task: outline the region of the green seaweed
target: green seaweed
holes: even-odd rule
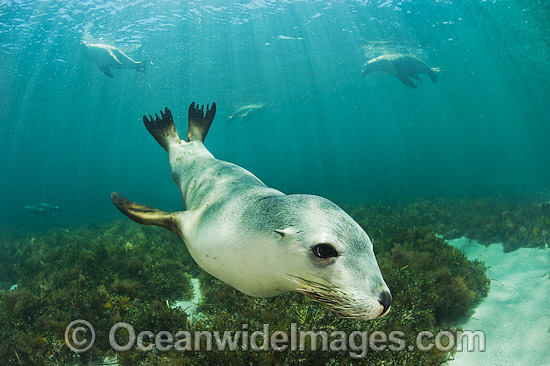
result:
[[[395,201],[391,200],[358,206],[345,207],[351,212],[352,216],[362,218],[370,236],[376,239],[381,239],[383,235],[389,235],[396,226],[415,228],[430,228],[447,239],[463,237],[476,240],[483,244],[488,245],[495,243],[502,243],[506,252],[512,251],[522,247],[533,248],[538,247],[542,248],[550,246],[550,204],[547,195],[538,194],[517,196],[476,198],[437,198],[428,200],[420,198],[410,201]]]
[[[157,228],[141,226],[125,220],[91,226],[56,229],[40,233],[2,233],[0,239],[0,291],[0,317],[1,327],[0,360],[2,364],[25,365],[48,365],[99,362],[106,356],[116,357],[119,365],[218,365],[222,356],[225,364],[293,365],[297,364],[346,365],[358,363],[365,365],[399,365],[408,364],[439,365],[449,358],[453,352],[405,350],[399,352],[369,351],[363,359],[354,359],[348,350],[329,352],[307,350],[299,351],[220,351],[202,352],[158,351],[142,352],[135,349],[120,353],[113,352],[108,341],[108,330],[113,324],[122,321],[132,324],[136,330],[162,331],[195,330],[240,331],[245,323],[251,331],[260,330],[267,323],[271,333],[278,330],[289,332],[292,322],[301,330],[332,332],[336,330],[348,332],[403,331],[407,344],[413,344],[417,333],[428,330],[435,334],[441,330],[457,331],[453,326],[487,295],[489,284],[484,263],[467,260],[461,252],[445,243],[444,239],[466,236],[487,243],[501,241],[508,251],[522,246],[537,247],[548,245],[550,226],[550,203],[537,204],[540,199],[523,197],[516,199],[491,198],[477,199],[419,199],[408,202],[385,201],[374,204],[357,205],[346,208],[371,236],[381,270],[394,298],[392,309],[384,318],[366,322],[343,319],[303,295],[292,293],[266,299],[249,297],[205,273],[194,263],[181,240],[170,232]],[[70,351],[64,343],[64,331],[69,322],[76,319],[86,319],[96,327],[98,341],[89,352],[79,355]],[[203,298],[197,310],[199,316],[189,319],[183,310],[168,306],[178,299],[192,297],[190,277],[199,277]],[[122,331],[117,337],[123,342],[126,337]],[[17,289],[9,291],[12,284],[18,284]]]
[[[192,292],[189,274],[197,271],[184,245],[175,235],[156,228],[145,228],[122,221],[116,221],[109,224],[52,230],[46,233],[14,237],[0,241],[0,246],[12,263],[10,271],[0,273],[1,281],[18,284],[17,290],[0,293],[0,319],[5,320],[1,335],[5,341],[0,344],[0,359],[3,363],[16,365],[73,364],[80,359],[85,361],[102,360],[104,356],[112,353],[107,336],[110,325],[125,319],[131,319],[138,325],[147,320],[147,325],[186,321],[186,313],[177,309],[168,309],[165,302],[183,298],[191,298]],[[64,343],[64,332],[69,322],[78,319],[85,319],[94,325],[98,334],[96,345],[87,353],[80,356],[70,351]]]

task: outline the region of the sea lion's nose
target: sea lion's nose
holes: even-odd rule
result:
[[[383,306],[383,310],[379,316],[380,317],[386,315],[390,308],[392,303],[392,297],[390,292],[386,290],[385,290],[380,293],[378,300],[381,304]]]

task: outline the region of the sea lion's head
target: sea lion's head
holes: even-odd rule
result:
[[[284,251],[286,257],[277,260],[285,264],[286,277],[292,284],[293,290],[302,293],[344,317],[366,320],[383,316],[389,311],[392,301],[392,296],[382,276],[374,254],[372,242],[364,230],[347,213],[330,201],[320,197],[308,195],[291,195],[280,197],[285,201],[285,205],[278,205],[278,217],[285,217],[287,226],[274,230],[279,237],[279,248],[286,247]]]
[[[366,62],[363,66],[362,71],[362,75],[364,76],[369,74],[376,70],[375,69],[373,66],[374,62],[374,59]]]

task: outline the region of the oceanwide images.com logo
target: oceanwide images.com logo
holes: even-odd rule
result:
[[[292,323],[288,331],[270,331],[269,324],[263,324],[262,330],[250,330],[248,324],[242,324],[239,331],[193,331],[181,330],[175,333],[167,331],[154,332],[146,330],[137,332],[130,323],[120,322],[113,325],[109,331],[109,343],[114,351],[123,352],[137,349],[144,352],[155,350],[162,352],[174,350],[182,352],[227,351],[234,351],[238,349],[244,351],[331,351],[336,352],[347,351],[352,358],[364,358],[369,351],[383,351],[387,349],[394,352],[419,350],[425,352],[435,349],[444,352],[452,351],[455,347],[457,352],[485,351],[485,334],[481,331],[457,331],[456,334],[449,331],[443,331],[436,334],[426,331],[418,333],[414,344],[407,344],[405,334],[400,331],[393,331],[387,334],[381,331],[354,331],[350,332],[338,331],[329,332],[299,330],[296,323]],[[65,331],[65,343],[73,352],[82,353],[89,351],[95,345],[96,335],[94,327],[87,321],[80,319],[70,322]]]

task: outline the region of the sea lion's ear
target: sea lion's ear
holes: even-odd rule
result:
[[[275,232],[281,236],[283,238],[296,234],[300,232],[297,228],[291,226],[283,229],[275,229],[274,232]]]

